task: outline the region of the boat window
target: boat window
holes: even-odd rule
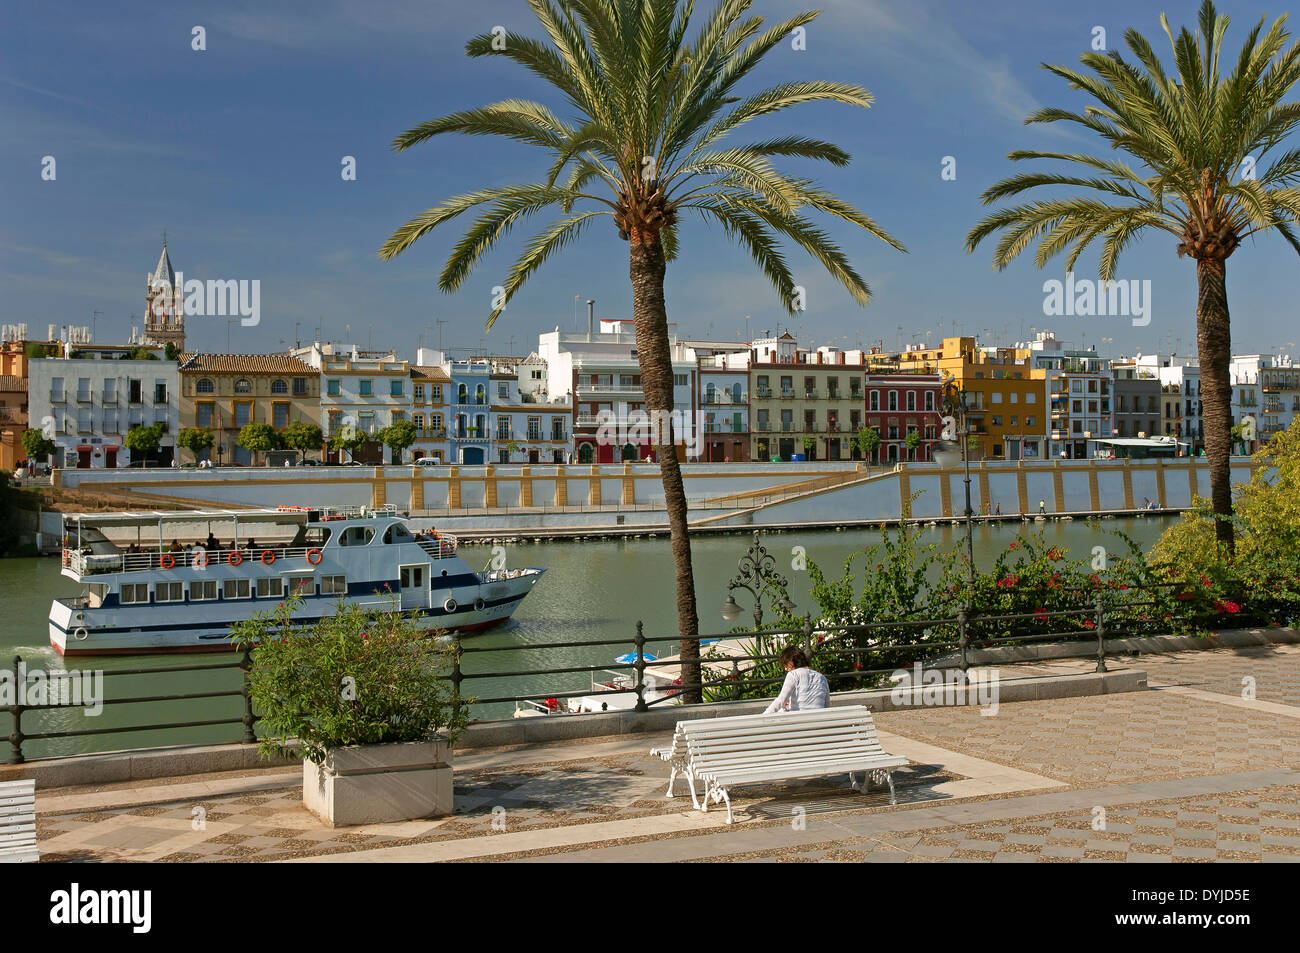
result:
[[[318,548],[323,548],[330,537],[332,532],[329,528],[317,526],[301,528],[291,545],[295,547],[304,546]]]
[[[161,582],[156,584],[155,589],[155,598],[157,602],[179,602],[184,600],[184,583],[180,582]]]
[[[374,528],[369,526],[354,526],[346,529],[340,538],[340,546],[361,546],[368,545],[374,537]]]
[[[346,577],[342,575],[322,575],[320,578],[320,593],[323,595],[345,595],[347,591]]]
[[[413,541],[413,538],[403,525],[399,523],[394,523],[389,526],[385,532],[383,542],[387,544],[409,542]]]
[[[121,590],[121,603],[125,605],[129,604],[149,603],[149,585],[146,583],[127,583],[122,585]]]
[[[296,593],[304,596],[315,595],[315,578],[313,574],[289,574],[284,577],[288,586],[290,595]]]
[[[223,585],[223,597],[226,599],[242,599],[250,597],[250,579],[226,579]]]
[[[281,597],[283,594],[283,582],[279,576],[274,577],[263,577],[257,579],[257,597]]]
[[[217,597],[217,584],[215,580],[199,580],[190,583],[190,597],[191,601],[215,600]]]

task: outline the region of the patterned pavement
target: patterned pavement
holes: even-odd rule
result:
[[[1002,705],[996,717],[983,717],[977,709],[946,707],[877,714],[876,723],[916,762],[898,774],[899,806],[891,809],[884,794],[854,795],[837,779],[737,789],[733,800],[739,824],[723,829],[719,809],[698,815],[685,798],[665,799],[667,766],[645,753],[658,737],[588,742],[506,753],[466,751],[457,762],[455,815],[441,819],[330,830],[301,806],[299,770],[268,771],[226,779],[194,778],[81,793],[71,789],[38,795],[38,839],[44,860],[206,862],[342,859],[542,859],[824,861],[1297,861],[1300,849],[1300,649],[1187,652],[1139,660],[1153,682],[1182,688]],[[1262,707],[1240,700],[1241,677],[1252,676]],[[807,831],[790,840],[790,816],[795,811],[808,816]],[[1105,804],[1104,826],[1095,813]]]

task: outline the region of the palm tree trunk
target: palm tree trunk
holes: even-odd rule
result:
[[[663,289],[666,266],[663,247],[657,236],[638,240],[641,236],[633,234],[630,247],[630,274],[633,290],[633,313],[638,357],[647,409],[650,413],[664,492],[676,573],[676,597],[682,682],[687,685],[700,683],[698,619],[684,488],[671,429],[667,422],[673,407],[673,370]],[[683,691],[685,702],[701,701],[701,690],[696,688]]]
[[[1198,291],[1197,332],[1202,410],[1205,435],[1205,450],[1209,462],[1212,506],[1216,517],[1216,538],[1224,555],[1232,555],[1234,551],[1230,462],[1232,421],[1230,367],[1230,321],[1226,290],[1226,260],[1205,259],[1197,262]]]

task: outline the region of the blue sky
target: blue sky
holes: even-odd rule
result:
[[[478,138],[442,137],[398,156],[387,146],[396,134],[430,117],[516,95],[563,107],[557,96],[508,61],[464,56],[465,40],[496,25],[538,36],[541,32],[523,0],[267,3],[5,3],[0,43],[0,321],[43,331],[48,323],[90,324],[97,308],[99,340],[125,337],[166,230],[173,262],[187,277],[260,279],[262,318],[253,329],[202,316],[188,319],[190,346],[208,350],[275,351],[295,337],[372,342],[413,357],[417,339],[445,345],[527,353],[540,331],[574,327],[574,296],[596,299],[599,316],[630,316],[627,246],[604,224],[547,266],[512,303],[490,335],[483,332],[491,295],[529,232],[519,229],[454,296],[440,294],[435,280],[457,231],[430,234],[393,263],[375,254],[394,227],[450,195],[494,184],[533,181],[545,172],[547,158],[530,147]],[[825,13],[808,28],[806,51],[780,45],[757,72],[754,86],[799,78],[862,83],[876,98],[871,110],[818,104],[752,123],[752,137],[793,133],[832,139],[854,155],[847,168],[783,166],[809,174],[874,217],[909,247],[904,255],[853,229],[829,226],[873,288],[874,302],[864,310],[795,250],[789,256],[807,293],[807,311],[791,319],[744,255],[704,222],[689,220],[667,282],[669,316],[685,335],[735,339],[745,331],[790,326],[804,343],[885,344],[963,332],[993,344],[1051,326],[1065,340],[1117,353],[1194,350],[1195,268],[1163,233],[1151,233],[1120,261],[1119,277],[1152,281],[1152,323],[1139,329],[1124,317],[1044,317],[1042,282],[1062,275],[1060,261],[1039,272],[1028,257],[999,274],[990,267],[991,244],[968,256],[963,237],[980,216],[979,192],[1012,169],[1005,153],[1020,148],[1094,150],[1079,132],[1022,122],[1039,105],[1081,106],[1081,98],[1039,67],[1042,61],[1074,65],[1101,25],[1113,47],[1132,26],[1166,49],[1157,16],[1166,10],[1175,25],[1194,22],[1196,2],[906,2],[824,0]],[[1278,238],[1266,235],[1243,246],[1228,263],[1235,351],[1294,350],[1300,331],[1295,304],[1300,275],[1295,254]],[[1228,1],[1233,50],[1258,17],[1285,12],[1280,6]],[[766,0],[754,12],[774,18],[805,7]],[[940,179],[943,156],[957,159],[956,181]],[[356,181],[339,176],[345,154],[357,159]],[[206,51],[190,49],[195,24],[206,28]],[[40,163],[54,155],[58,178],[43,182]],[[1095,277],[1095,258],[1084,259],[1078,277]]]

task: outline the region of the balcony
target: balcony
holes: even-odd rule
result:
[[[795,432],[795,427],[793,422],[782,422],[781,427],[781,431],[786,433]]]
[[[819,392],[815,389],[806,389],[803,393],[803,399],[808,400],[814,400],[819,399]]]
[[[455,434],[454,440],[466,443],[490,443],[492,438],[488,435],[466,431]]]
[[[627,385],[597,384],[591,384],[585,385],[579,384],[578,393],[585,393],[634,396],[642,394],[644,389],[640,386]]]
[[[793,389],[782,389],[780,393],[780,399],[785,400],[793,399],[795,395]]]
[[[701,403],[707,405],[724,405],[739,406],[746,405],[748,401],[748,394],[742,394],[737,398],[733,398],[733,394],[725,393],[704,394],[701,399]]]
[[[759,387],[757,390],[758,399],[771,399],[773,396],[773,391],[769,388]]]

